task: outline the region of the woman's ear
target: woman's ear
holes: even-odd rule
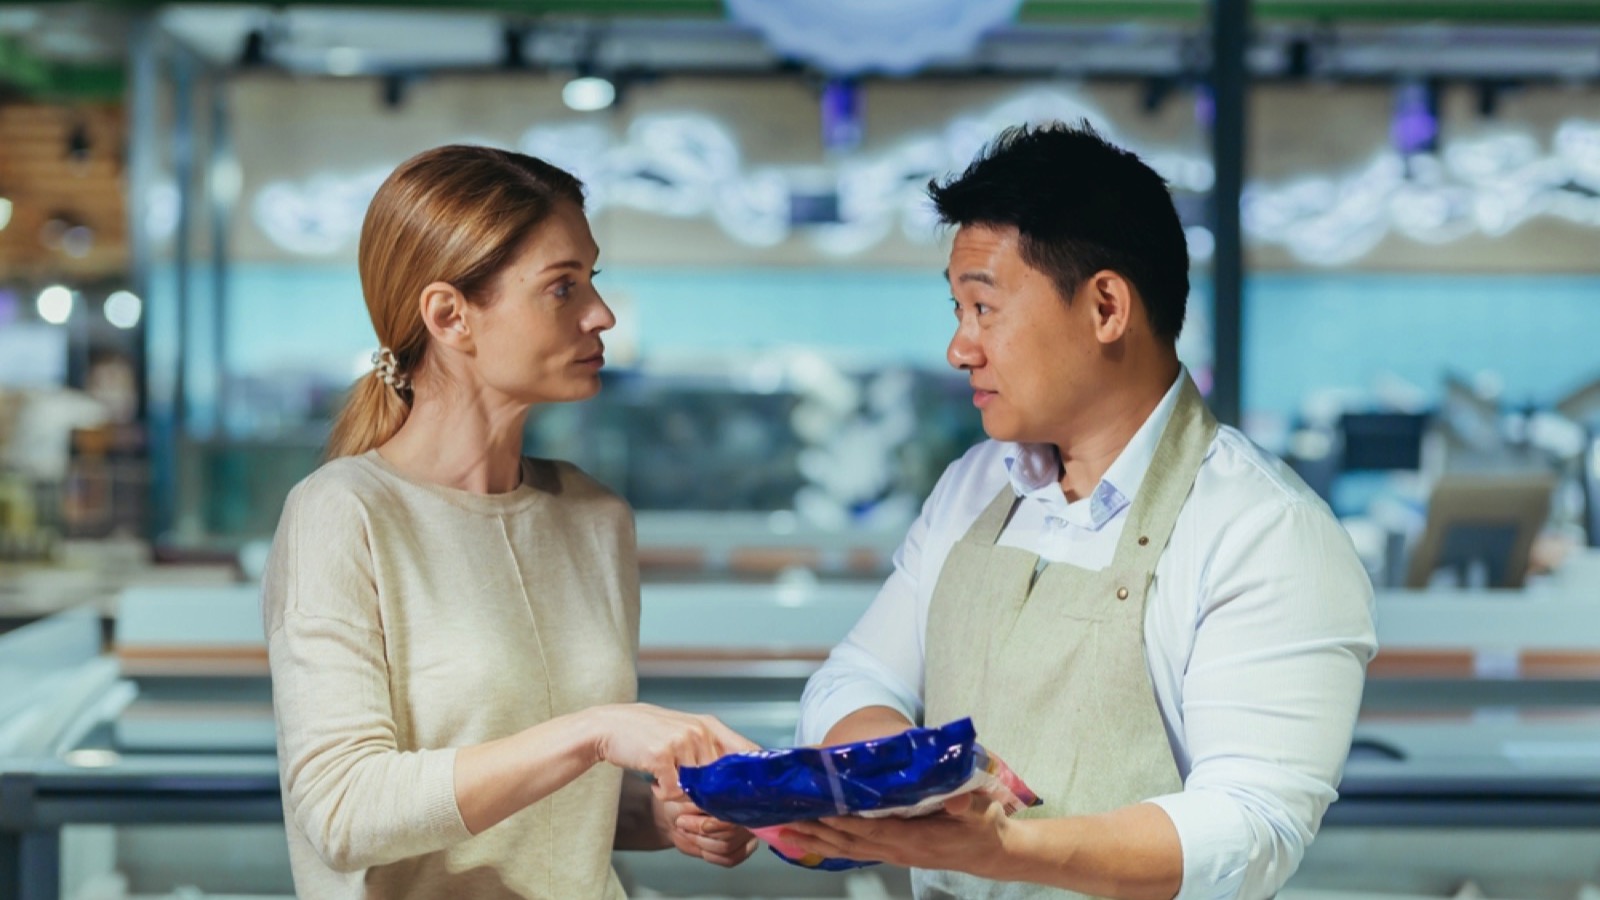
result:
[[[444,282],[434,282],[424,287],[419,299],[420,312],[425,326],[434,340],[446,347],[469,354],[474,351],[473,336],[466,315],[467,301],[463,294],[451,284]]]

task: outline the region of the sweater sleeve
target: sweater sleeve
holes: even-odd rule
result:
[[[398,747],[367,519],[361,503],[346,490],[313,478],[296,489],[287,500],[263,583],[263,610],[271,671],[284,805],[289,826],[298,829],[331,869],[348,873],[439,850],[471,837],[455,804],[453,748],[402,750]]]

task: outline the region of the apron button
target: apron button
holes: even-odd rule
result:
[[[1116,595],[1119,600],[1126,600],[1130,594],[1126,587],[1122,587],[1117,590]]]
[[[1138,539],[1138,543],[1140,546],[1144,546],[1148,545],[1149,541],[1148,536],[1140,536]]]

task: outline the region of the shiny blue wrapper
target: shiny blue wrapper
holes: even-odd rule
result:
[[[679,770],[679,782],[692,801],[712,817],[756,829],[821,818],[903,808],[961,789],[986,762],[970,718],[963,718],[937,728],[914,728],[892,736],[824,748],[803,747],[732,754],[702,767],[684,767]],[[807,867],[835,871],[869,864],[837,859],[798,860],[773,849],[783,859]]]

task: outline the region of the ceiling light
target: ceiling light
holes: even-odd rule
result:
[[[114,327],[125,330],[134,328],[139,322],[142,312],[142,300],[136,295],[126,290],[120,290],[113,293],[106,298],[103,311],[106,319]]]
[[[597,76],[583,76],[572,79],[562,89],[562,99],[567,106],[575,111],[586,112],[602,110],[611,106],[615,100],[616,94],[615,86],[605,78]]]
[[[37,297],[37,309],[41,318],[50,323],[58,325],[63,324],[70,318],[73,305],[73,294],[71,290],[61,285],[54,285],[44,289]]]

